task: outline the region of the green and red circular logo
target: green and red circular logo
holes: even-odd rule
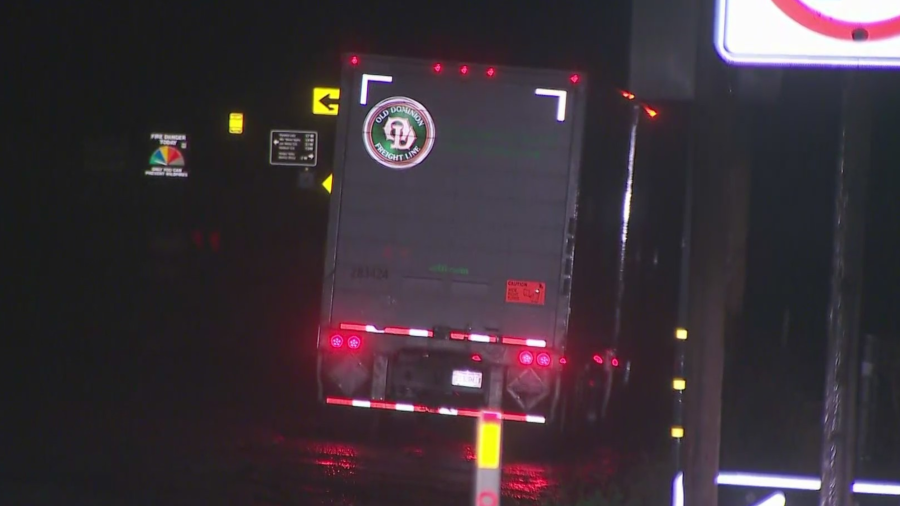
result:
[[[406,97],[391,97],[379,102],[368,112],[363,125],[363,143],[369,155],[380,164],[389,168],[399,170],[409,169],[423,162],[429,155],[434,145],[435,135],[435,125],[430,113],[421,103]]]

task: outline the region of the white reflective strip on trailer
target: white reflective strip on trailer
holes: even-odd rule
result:
[[[438,413],[444,415],[457,416],[458,414],[458,410],[450,408],[439,408]]]
[[[371,401],[365,400],[351,400],[351,405],[355,407],[370,408],[371,406]]]
[[[534,339],[526,339],[526,346],[532,347],[536,347],[545,348],[547,345],[546,341],[542,340]]]
[[[410,336],[419,337],[429,337],[430,335],[430,331],[421,329],[409,329],[408,332]]]
[[[399,404],[399,403],[394,406],[394,410],[408,412],[414,412],[416,408],[412,405],[408,404]]]
[[[468,338],[470,341],[477,342],[488,343],[492,342],[491,337],[487,335],[475,334],[470,334]]]
[[[526,422],[535,423],[540,423],[542,424],[546,422],[546,421],[545,417],[536,415],[526,415]]]

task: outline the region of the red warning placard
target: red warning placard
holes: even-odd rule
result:
[[[508,280],[506,286],[506,303],[515,303],[537,305],[545,305],[545,293],[546,285],[542,282],[517,280]]]

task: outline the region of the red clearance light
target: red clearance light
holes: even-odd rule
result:
[[[580,80],[580,76],[577,74],[572,74],[569,79],[573,84],[577,84]]]
[[[519,363],[523,365],[529,365],[533,364],[535,359],[533,354],[529,351],[525,350],[519,353],[518,358]]]
[[[537,354],[536,360],[537,364],[542,367],[548,367],[551,363],[551,356],[547,353],[541,353]]]
[[[658,115],[657,111],[647,106],[642,107],[646,113],[650,118],[654,118]]]
[[[460,70],[460,73],[464,75],[467,75],[469,71],[469,67],[466,65],[462,65],[459,70]]]
[[[477,354],[474,354],[471,356],[471,360],[476,362],[480,362],[482,361],[482,357],[481,356]]]
[[[334,348],[339,348],[343,346],[344,342],[342,336],[338,335],[333,335],[330,339],[330,345]]]
[[[443,68],[441,63],[435,63],[432,68],[433,68],[434,72],[439,73],[441,72]]]
[[[598,354],[596,354],[592,357],[594,362],[598,364],[603,364],[603,358]]]
[[[352,65],[358,65],[360,61],[359,57],[355,55],[354,55],[350,57],[349,62]]]
[[[560,357],[559,362],[562,365],[566,365],[567,363],[567,359],[564,357]]]
[[[619,360],[616,358],[612,358],[611,363],[612,366],[614,367],[618,367],[619,365]]]
[[[623,97],[629,100],[634,100],[636,96],[631,93],[626,91],[621,92],[621,93]]]
[[[495,68],[491,67],[489,67],[486,72],[486,75],[489,77],[494,77],[496,73],[496,72]]]
[[[361,338],[357,336],[352,336],[348,338],[347,343],[348,348],[351,349],[356,350],[354,349],[359,349],[361,345]]]

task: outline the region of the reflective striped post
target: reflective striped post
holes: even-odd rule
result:
[[[475,456],[476,460],[474,502],[474,506],[499,506],[500,501],[501,479],[502,425],[502,418],[499,413],[482,411],[478,419]]]

